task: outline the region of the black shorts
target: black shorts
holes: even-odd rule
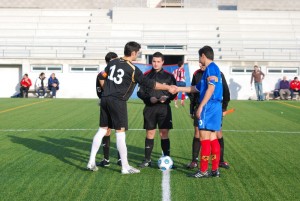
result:
[[[127,102],[122,100],[120,100],[114,97],[102,97],[101,102],[100,117],[100,121],[99,126],[102,127],[107,127],[112,129],[119,130],[123,129],[128,130],[128,123],[127,106]]]
[[[146,105],[143,112],[144,120],[144,129],[148,130],[152,130],[157,128],[157,124],[159,129],[171,129],[173,128],[172,121],[172,117],[171,108],[169,104],[155,104],[157,105],[149,106]]]

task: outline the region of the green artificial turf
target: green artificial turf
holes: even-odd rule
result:
[[[120,175],[120,167],[116,165],[117,155],[114,132],[111,138],[111,166],[106,168],[99,168],[99,172],[90,172],[85,170],[93,137],[98,128],[99,110],[96,99],[0,99],[0,200],[49,200],[53,201],[60,200],[162,200],[162,173],[155,167],[142,169],[141,174],[131,175]],[[193,136],[192,120],[189,116],[189,106],[187,101],[185,107],[176,108],[172,106],[174,129],[170,132],[171,148],[171,155],[178,169],[171,171],[171,200],[296,200],[300,200],[300,159],[300,102],[292,101],[281,102],[277,101],[231,101],[228,108],[236,108],[235,112],[224,117],[223,125],[225,145],[225,159],[231,166],[230,170],[221,169],[221,178],[195,179],[186,176],[195,170],[185,170],[185,165],[190,162]],[[127,131],[128,158],[131,165],[135,166],[143,160],[145,133],[143,129],[143,102],[131,99],[128,103],[129,123],[129,128],[134,130]],[[155,139],[155,145],[152,156],[154,163],[161,155],[160,140],[158,134]],[[103,157],[102,146],[96,160],[100,161]]]

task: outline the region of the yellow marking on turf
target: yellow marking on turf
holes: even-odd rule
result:
[[[294,107],[300,109],[300,106],[297,106],[283,102],[276,102],[278,103],[292,107]]]
[[[41,101],[28,104],[19,106],[12,108],[0,111],[0,114],[7,112],[8,112],[18,109],[30,106],[37,104],[38,104],[50,101],[51,100],[43,100],[45,101]]]

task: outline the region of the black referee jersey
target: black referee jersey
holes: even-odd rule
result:
[[[169,104],[171,100],[173,100],[176,96],[178,94],[172,94],[167,91],[160,91],[149,88],[144,86],[140,86],[137,94],[139,98],[143,100],[146,105],[152,105],[151,101],[150,103],[150,99],[151,97],[155,97],[158,99],[163,96],[167,96],[169,98],[162,104]],[[176,81],[173,75],[170,73],[161,69],[160,71],[156,72],[156,70],[152,68],[152,69],[144,73],[144,75],[145,77],[155,81],[162,84],[172,85],[176,85]]]

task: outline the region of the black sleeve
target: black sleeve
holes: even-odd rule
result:
[[[137,95],[140,99],[144,101],[145,104],[150,104],[150,97],[148,93],[147,94],[147,89],[149,89],[141,85],[140,84],[137,92]]]
[[[223,112],[227,110],[228,104],[230,100],[230,92],[227,82],[223,73],[221,73],[222,78],[223,92],[222,110]]]
[[[169,99],[170,101],[175,99],[177,95],[177,92],[176,94],[172,94],[168,92],[169,94]],[[171,83],[169,84],[173,85],[176,85],[176,80],[173,75],[169,76],[171,77]]]
[[[135,71],[134,78],[135,82],[136,82],[142,86],[147,87],[153,89],[155,88],[155,82],[156,84],[155,80],[150,79],[143,75],[142,71],[138,68],[136,66]]]
[[[99,99],[101,99],[102,95],[102,90],[100,85],[99,74],[96,79],[96,92]]]
[[[101,80],[106,80],[107,78],[108,72],[109,74],[109,70],[108,65],[105,69],[98,74],[98,79]]]
[[[189,94],[190,102],[190,114],[193,115],[194,113],[195,107],[197,102],[195,93],[189,93],[188,96]],[[192,82],[191,81],[191,86],[195,86],[197,84],[196,82],[195,75],[193,75]]]

